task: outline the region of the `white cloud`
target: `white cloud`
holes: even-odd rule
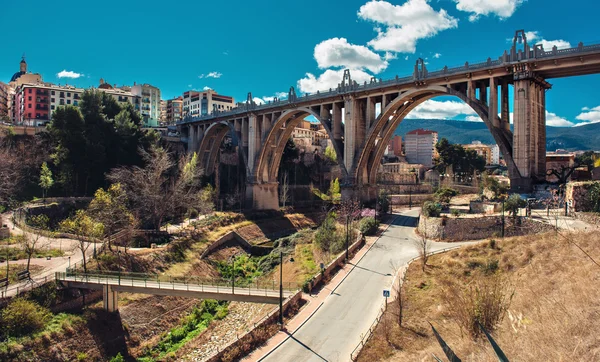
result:
[[[408,54],[407,57],[406,55],[404,59],[406,60],[410,59],[409,58]]]
[[[600,106],[599,106],[591,108],[587,107],[585,107],[581,110],[584,111],[577,116],[575,118],[583,122],[576,123],[575,126],[581,126],[596,123],[600,123]]]
[[[386,69],[388,65],[388,61],[383,59],[377,54],[369,49],[365,46],[351,44],[344,38],[333,38],[324,41],[316,45],[314,51],[314,57],[317,62],[319,68],[324,69],[332,67],[341,67],[353,69],[366,69],[374,73],[378,73]]]
[[[270,102],[272,102],[277,98],[281,100],[282,99],[287,98],[288,94],[289,93],[281,92],[277,92],[274,96],[270,96],[256,97],[253,98],[254,102],[258,104],[262,104]]]
[[[442,101],[428,100],[418,106],[408,114],[407,118],[428,119],[452,119],[461,118],[465,114],[468,121],[475,121],[477,115],[470,106],[463,102],[455,101]]]
[[[555,113],[550,112],[546,111],[546,124],[547,126],[560,127],[571,127],[575,125],[573,122],[569,121],[566,119],[556,115]]]
[[[198,76],[199,79],[208,78],[220,78],[222,75],[222,73],[214,71],[207,74],[202,74]]]
[[[76,79],[82,77],[84,74],[71,71],[64,70],[60,72],[55,75],[59,78],[69,78]]]
[[[542,38],[538,31],[531,31],[525,33],[527,40],[530,45],[535,44],[542,44],[545,51],[550,51],[555,45],[559,49],[571,48],[573,46],[569,42],[561,39],[555,40],[547,40]]]
[[[286,92],[277,92],[276,91],[275,96],[281,99],[282,98],[286,98],[288,97],[288,93]]]
[[[409,0],[402,5],[394,5],[386,1],[378,1],[372,0],[365,4],[359,9],[358,16],[363,19],[375,22],[384,26],[384,30],[379,24],[375,29],[378,33],[377,37],[367,44],[377,51],[387,51],[411,53],[415,53],[417,40],[435,36],[438,32],[458,26],[458,20],[449,15],[445,10],[436,11],[424,0]]]
[[[472,116],[474,115],[470,115],[465,118],[465,121],[476,122],[483,122],[483,121],[478,115]]]
[[[481,16],[495,15],[502,19],[508,18],[513,15],[519,5],[523,4],[523,0],[455,0],[458,10],[472,13],[469,17],[469,21],[476,21]]]
[[[330,89],[336,89],[339,83],[341,83],[343,79],[343,74],[344,70],[333,70],[329,69],[317,77],[311,73],[306,73],[306,76],[298,81],[298,89],[304,93],[314,93],[318,91],[327,91]],[[370,81],[372,75],[369,74],[361,70],[355,69],[350,71],[352,80],[362,84],[364,81]]]
[[[258,104],[259,105],[266,103],[264,102],[266,101],[262,101],[264,100],[258,97],[254,97],[253,99],[254,103]]]
[[[436,53],[433,55],[434,56],[432,57],[437,59],[441,57],[442,55],[440,53]]]
[[[207,86],[206,86],[204,87],[203,88],[204,91],[211,90],[213,89]]]
[[[192,84],[188,84],[188,88],[192,88]]]

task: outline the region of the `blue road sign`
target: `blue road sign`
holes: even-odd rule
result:
[[[388,290],[383,290],[383,296],[386,298],[390,297],[390,291]]]

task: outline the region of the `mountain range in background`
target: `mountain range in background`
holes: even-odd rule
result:
[[[475,141],[480,141],[484,144],[494,144],[495,142],[491,134],[486,126],[483,122],[474,122],[451,120],[427,119],[404,119],[395,131],[395,135],[400,135],[404,138],[405,134],[412,130],[420,128],[437,131],[439,139],[446,138],[452,143],[463,144],[469,144]],[[562,149],[573,151],[600,150],[600,122],[588,125],[576,127],[555,127],[547,126],[547,140],[546,147],[548,151],[554,151],[557,149]]]

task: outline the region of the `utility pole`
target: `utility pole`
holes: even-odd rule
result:
[[[504,214],[505,210],[505,201],[503,198],[502,203],[502,225],[501,234],[502,238],[504,238],[505,230],[505,218]]]
[[[283,257],[283,253],[280,249],[280,288],[279,309],[279,323],[281,327],[282,329],[283,327],[283,286],[282,281]]]

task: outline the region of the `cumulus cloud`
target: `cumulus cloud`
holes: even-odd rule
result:
[[[311,73],[306,73],[306,76],[298,81],[298,87],[301,92],[306,93],[314,93],[318,91],[326,91],[337,88],[338,84],[342,82],[344,70],[335,70],[329,69],[317,77]],[[359,69],[350,70],[352,80],[361,83],[371,80],[372,75]]]
[[[211,90],[213,89],[207,86],[206,86],[204,87],[203,88],[204,91]]]
[[[455,0],[458,10],[471,13],[469,17],[469,21],[476,21],[481,16],[495,15],[502,19],[507,18],[513,15],[519,5],[523,4],[523,0]]]
[[[386,1],[378,1],[372,0],[360,7],[358,15],[361,19],[372,21],[378,24],[375,29],[379,35],[367,44],[377,51],[386,51],[410,53],[415,53],[417,41],[421,39],[431,37],[444,30],[457,27],[459,21],[450,15],[443,9],[436,11],[428,4],[427,0],[409,0],[401,5],[394,5]]]
[[[85,75],[84,74],[71,71],[63,70],[56,74],[57,77],[60,78],[69,78],[76,79],[81,77]]]
[[[584,111],[577,116],[575,118],[583,122],[576,123],[575,126],[581,126],[590,124],[595,123],[600,123],[600,106],[599,106],[591,108],[587,107],[585,107],[581,110]]]
[[[314,57],[317,62],[319,68],[324,69],[332,67],[341,67],[355,69],[366,69],[374,73],[378,73],[386,69],[388,65],[388,61],[383,59],[377,54],[365,46],[351,44],[344,38],[333,38],[324,41],[316,45],[314,51]]]
[[[529,44],[542,44],[545,51],[550,51],[555,45],[559,49],[571,48],[573,46],[569,42],[561,39],[553,40],[547,40],[542,38],[538,31],[532,31],[524,33]]]
[[[455,101],[442,101],[428,100],[417,106],[414,110],[410,112],[407,118],[428,119],[452,119],[461,118],[464,116],[468,116],[464,119],[471,121],[476,121],[477,115],[470,106],[463,102]]]
[[[208,78],[220,78],[222,75],[222,73],[214,71],[207,74],[202,74],[197,77],[201,79]]]
[[[281,100],[282,99],[287,98],[288,94],[289,93],[282,92],[278,92],[273,95],[274,96],[253,97],[253,101],[257,104],[262,104],[270,102],[272,102],[277,98]]]
[[[441,57],[442,55],[440,53],[436,53],[433,55],[434,56],[432,57],[437,59]]]
[[[546,111],[546,124],[547,126],[560,127],[571,127],[575,125],[573,122],[569,121],[566,119],[556,115],[555,113],[550,112]]]
[[[465,118],[465,121],[476,122],[483,122],[483,120],[477,115],[470,115]]]

